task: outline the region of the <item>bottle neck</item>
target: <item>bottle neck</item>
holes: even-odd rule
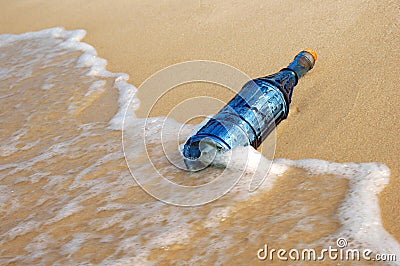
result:
[[[289,105],[291,101],[292,92],[298,81],[298,78],[296,72],[291,69],[287,68],[285,68],[274,74],[270,75],[254,80],[257,84],[257,82],[261,82],[259,85],[262,86],[262,82],[267,82],[273,86],[281,91],[286,101],[287,105]]]
[[[293,70],[296,74],[298,78],[299,79],[305,75],[308,71],[312,69],[315,63],[315,59],[314,59],[313,55],[308,52],[304,51],[303,51],[296,55],[296,56],[293,61],[289,64],[287,68]]]
[[[292,62],[288,66],[287,68],[282,69],[278,72],[274,74],[263,77],[255,80],[255,81],[259,80],[261,82],[267,82],[271,84],[280,90],[283,94],[288,105],[290,104],[293,90],[294,86],[296,86],[299,78],[303,77],[308,71],[312,69],[315,63],[315,58],[309,51],[303,51],[298,53]]]

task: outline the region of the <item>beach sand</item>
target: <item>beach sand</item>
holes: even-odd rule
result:
[[[399,91],[400,10],[398,1],[374,1],[370,0],[338,1],[254,1],[250,3],[233,1],[208,2],[204,1],[112,1],[42,1],[0,0],[0,33],[19,33],[63,25],[67,29],[85,29],[87,33],[84,41],[94,46],[101,57],[108,60],[107,70],[118,72],[124,72],[130,74],[130,82],[137,87],[153,73],[170,65],[184,61],[198,59],[220,61],[235,67],[252,77],[258,77],[275,72],[288,64],[295,54],[305,48],[310,47],[316,50],[319,57],[314,69],[296,87],[292,101],[290,117],[278,126],[276,158],[317,158],[340,162],[383,162],[391,169],[390,183],[379,196],[384,227],[400,242],[400,193],[400,162],[399,158],[400,144],[400,95]],[[181,90],[175,89],[165,96],[162,103],[154,111],[153,115],[166,115],[172,107],[184,99],[198,96],[199,90]],[[203,94],[227,100],[232,96],[223,90],[219,92],[205,86]],[[146,92],[139,89],[139,97],[142,103],[137,115],[145,116],[144,108],[149,98]],[[113,95],[105,94],[103,101],[116,106],[117,90]],[[109,108],[107,116],[111,117],[116,108]]]

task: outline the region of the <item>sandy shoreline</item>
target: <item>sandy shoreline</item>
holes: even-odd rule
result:
[[[319,60],[310,74],[299,83],[292,100],[292,115],[278,127],[278,139],[276,156],[293,159],[314,158],[343,162],[363,162],[378,161],[387,164],[392,171],[391,182],[381,194],[380,201],[385,228],[400,241],[400,207],[400,182],[399,141],[400,123],[400,99],[396,85],[400,83],[398,55],[400,51],[399,5],[394,2],[364,1],[338,1],[331,3],[304,3],[300,6],[299,1],[276,2],[255,1],[252,6],[244,3],[232,3],[228,1],[219,3],[174,1],[169,3],[125,1],[75,1],[0,1],[0,33],[18,33],[59,26],[69,29],[84,29],[88,32],[84,40],[95,47],[100,56],[108,60],[107,68],[111,71],[128,73],[132,84],[138,86],[153,73],[172,64],[188,60],[201,59],[220,61],[238,68],[253,78],[274,72],[285,66],[299,50],[312,46],[319,54]],[[172,104],[196,95],[177,91],[165,100]],[[166,104],[158,110],[158,115],[166,115],[171,105]],[[227,100],[227,96],[222,92],[214,92],[210,88],[209,94]],[[140,91],[139,96],[142,101],[146,102],[146,92]]]

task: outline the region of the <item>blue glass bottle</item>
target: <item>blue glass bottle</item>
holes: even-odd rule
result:
[[[184,145],[183,152],[184,159],[188,170],[193,171],[197,171],[206,167],[212,163],[213,158],[207,159],[205,155],[210,149],[214,151],[225,151],[238,146],[244,146],[251,145],[256,149],[279,123],[287,117],[293,89],[297,84],[298,80],[313,68],[317,57],[315,52],[310,49],[306,49],[298,54],[288,66],[277,73],[267,76],[251,80],[244,85],[237,95],[203,126],[192,136],[188,139]]]

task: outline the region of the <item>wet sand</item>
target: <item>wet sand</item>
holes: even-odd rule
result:
[[[379,161],[388,165],[392,172],[390,183],[380,195],[380,204],[385,228],[400,241],[400,207],[400,170],[399,154],[400,142],[398,135],[400,131],[400,95],[397,91],[400,80],[399,72],[400,30],[399,4],[394,1],[336,1],[331,3],[290,1],[276,2],[255,1],[251,3],[224,1],[217,3],[197,1],[188,2],[182,1],[167,2],[151,1],[86,1],[8,1],[0,0],[0,33],[19,33],[57,26],[62,26],[68,29],[86,29],[88,34],[84,40],[96,48],[100,56],[108,60],[108,70],[128,73],[132,84],[138,86],[153,73],[172,64],[188,60],[200,59],[220,61],[238,68],[253,78],[274,72],[285,66],[297,52],[307,47],[312,47],[318,52],[319,58],[314,69],[299,84],[293,96],[290,117],[279,126],[276,156],[290,159],[315,158],[341,162],[360,162]],[[163,98],[163,103],[155,111],[155,115],[165,115],[177,103],[183,99],[198,96],[199,91],[174,90]],[[210,89],[205,94],[227,100],[230,95]],[[145,106],[148,96],[145,91],[139,91],[139,97]],[[116,104],[116,91],[114,96],[108,96],[102,101]],[[145,115],[142,108],[138,112],[141,117]],[[114,108],[107,108],[110,113]]]

